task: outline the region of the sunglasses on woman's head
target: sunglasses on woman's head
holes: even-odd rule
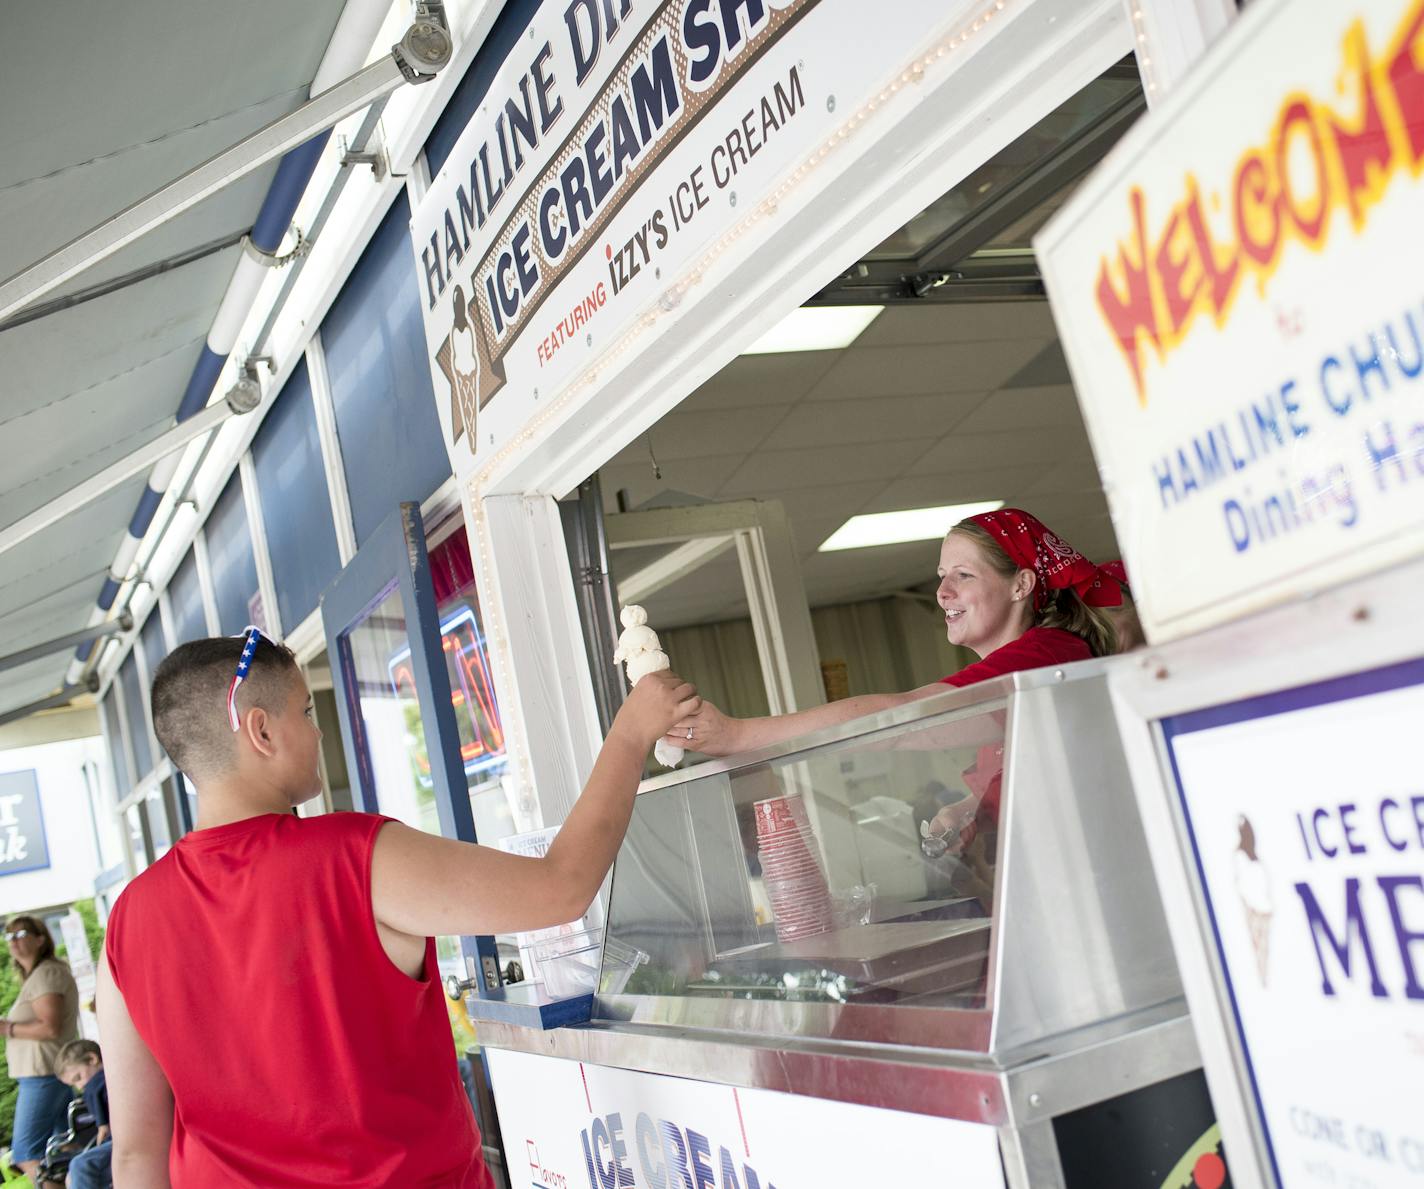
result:
[[[31,931],[24,929],[19,929],[6,932],[6,938],[12,941],[22,939],[32,935]]]

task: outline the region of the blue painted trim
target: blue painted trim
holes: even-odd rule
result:
[[[432,127],[424,146],[432,179],[440,172],[459,137],[488,94],[505,63],[539,11],[541,0],[506,0],[480,49]]]
[[[81,664],[87,661],[94,647],[94,640],[89,640],[76,649],[75,657]]]
[[[541,983],[508,986],[479,996],[469,995],[464,1001],[471,1020],[486,1019],[541,1030],[587,1023],[591,1021],[594,998],[591,994],[563,1000],[550,999],[544,992]]]
[[[176,421],[181,422],[201,411],[206,405],[209,396],[227,360],[227,356],[218,354],[205,344],[185,390],[176,415]]]
[[[100,610],[106,611],[111,608],[120,588],[120,583],[111,576],[107,576],[97,601],[97,605]],[[88,644],[92,646],[92,640]]]
[[[279,166],[250,234],[251,241],[259,250],[270,254],[276,251],[288,229],[295,211],[330,135],[329,129],[287,153]]]
[[[152,486],[146,486],[128,528],[129,534],[141,541],[154,517],[163,498],[163,492],[154,490]]]

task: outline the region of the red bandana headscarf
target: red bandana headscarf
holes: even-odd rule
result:
[[[1121,605],[1123,589],[1083,555],[1053,533],[1034,516],[1019,509],[1004,508],[997,511],[969,517],[968,521],[986,530],[1018,567],[1033,570],[1037,576],[1034,592],[1034,609],[1041,612],[1047,604],[1051,591],[1071,589],[1088,605],[1097,607]]]
[[[1101,572],[1118,583],[1124,595],[1131,597],[1131,591],[1124,563],[1120,560],[1113,560],[1099,567]]]

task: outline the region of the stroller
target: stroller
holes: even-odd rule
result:
[[[92,1146],[97,1136],[98,1127],[84,1100],[76,1097],[68,1106],[66,1131],[52,1136],[47,1143],[42,1165],[36,1177],[37,1186],[51,1181],[63,1186],[70,1162],[83,1151]]]

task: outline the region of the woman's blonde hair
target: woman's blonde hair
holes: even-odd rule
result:
[[[1088,644],[1094,657],[1114,655],[1118,647],[1116,631],[1108,617],[1099,610],[1088,605],[1071,588],[1048,592],[1048,602],[1035,614],[1035,626],[1061,629],[1077,635]],[[1007,579],[1012,579],[1020,568],[988,531],[975,522],[966,520],[955,525],[949,532],[969,539],[981,549],[992,569]]]

